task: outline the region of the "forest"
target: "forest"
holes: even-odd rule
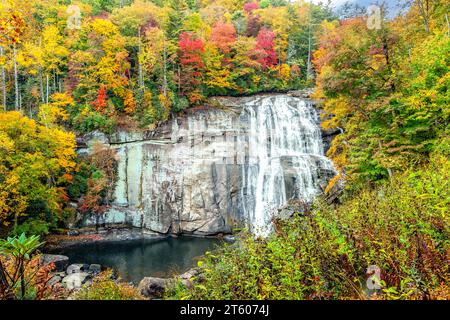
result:
[[[119,130],[153,130],[163,123],[190,109],[201,108],[216,96],[247,96],[260,93],[279,93],[315,87],[313,95],[321,112],[323,131],[339,129],[326,155],[333,162],[337,173],[314,203],[288,221],[275,221],[275,233],[266,239],[256,238],[244,230],[238,234],[240,245],[226,244],[204,256],[197,266],[203,275],[187,287],[180,282],[166,292],[166,299],[450,299],[450,187],[449,183],[450,129],[450,4],[444,0],[399,0],[399,12],[392,16],[380,2],[381,21],[377,28],[371,25],[364,8],[348,4],[338,10],[329,3],[276,0],[35,0],[5,0],[0,2],[0,243],[0,270],[3,255],[11,254],[15,243],[27,241],[19,235],[45,236],[66,232],[68,223],[81,213],[103,214],[112,201],[118,157],[113,150],[97,144],[86,158],[77,154],[77,137],[94,132],[113,133]],[[142,299],[129,285],[115,283],[103,273],[103,278],[79,293],[79,299]],[[20,285],[24,278],[6,279],[0,271],[0,287],[14,284],[17,297],[54,298],[61,297],[34,278],[33,295]],[[367,265],[378,265],[381,269],[381,290],[373,295],[363,291]],[[5,270],[12,270],[15,261],[4,259]],[[30,247],[37,248],[39,241],[31,239]],[[40,267],[30,262],[29,269]]]

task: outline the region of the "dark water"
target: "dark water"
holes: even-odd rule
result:
[[[170,276],[174,273],[182,273],[195,265],[198,258],[203,255],[206,251],[214,249],[220,240],[209,238],[181,237],[175,238],[169,237],[169,238],[154,240],[148,239],[107,242],[102,242],[74,245],[57,251],[58,253],[63,254],[69,257],[69,263],[97,263],[102,265],[102,267],[110,267],[117,271],[121,278],[126,281],[138,284],[141,279],[146,276],[166,277]]]

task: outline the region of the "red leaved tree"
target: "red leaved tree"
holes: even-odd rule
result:
[[[236,40],[236,30],[233,24],[229,23],[217,23],[214,27],[212,31],[211,37],[211,41],[221,52],[225,54],[229,53],[233,44]]]
[[[101,86],[98,91],[96,100],[91,103],[94,108],[98,111],[100,112],[104,110],[106,107],[107,106],[106,101],[107,94],[106,89],[104,85],[101,85]]]
[[[244,11],[250,14],[251,14],[252,11],[259,8],[259,7],[258,3],[254,2],[248,2],[250,3],[245,3],[244,6]]]
[[[257,36],[256,50],[262,53],[262,54],[258,61],[264,69],[265,68],[276,65],[277,64],[277,60],[274,45],[275,34],[271,31],[263,27],[259,32]]]
[[[197,38],[195,34],[190,32],[182,32],[179,37],[179,57],[181,66],[180,81],[181,93],[188,96],[192,92],[197,91],[203,75],[204,67],[203,54],[205,50],[203,40]]]

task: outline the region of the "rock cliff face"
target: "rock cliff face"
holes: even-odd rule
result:
[[[317,114],[310,100],[284,95],[265,95],[242,98],[218,98],[213,101],[214,107],[191,110],[187,113],[169,121],[152,131],[130,132],[119,132],[108,137],[96,135],[98,139],[116,149],[120,158],[118,165],[118,179],[115,190],[115,199],[111,208],[98,220],[92,217],[85,220],[84,225],[103,224],[127,224],[149,232],[207,235],[230,232],[233,226],[248,226],[256,233],[264,234],[270,231],[270,220],[274,212],[291,198],[309,201],[320,191],[334,172],[331,162],[323,156],[324,148]]]

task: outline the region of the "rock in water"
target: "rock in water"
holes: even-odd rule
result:
[[[310,201],[321,191],[321,187],[335,174],[331,161],[325,157],[319,116],[310,100],[286,95],[266,95],[255,97],[216,99],[222,107],[212,107],[194,110],[169,121],[152,131],[118,132],[108,137],[107,141],[118,153],[118,179],[114,193],[115,200],[108,212],[100,218],[93,216],[85,221],[85,225],[106,224],[124,224],[159,233],[183,233],[201,235],[227,233],[234,227],[249,226],[254,233],[264,235],[270,232],[273,213],[290,199]]]

